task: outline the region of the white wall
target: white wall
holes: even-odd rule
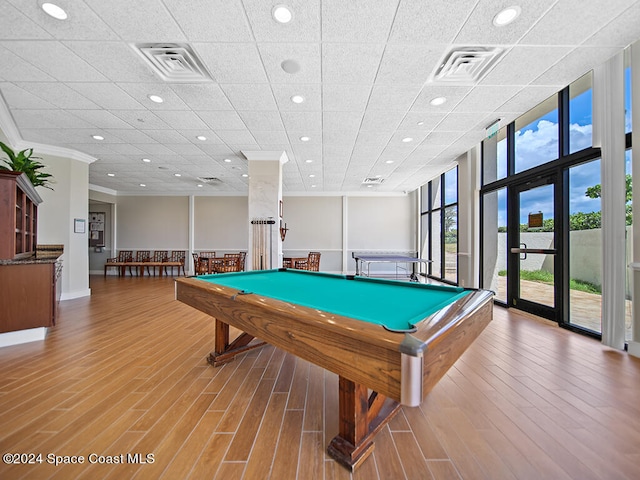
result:
[[[289,228],[283,247],[284,256],[305,256],[311,251],[321,251],[321,270],[332,272],[355,272],[355,264],[351,258],[351,251],[373,251],[413,252],[417,251],[415,219],[417,215],[415,193],[407,195],[377,197],[297,196],[283,197],[283,220]],[[193,213],[189,208],[189,197],[126,196],[114,198],[117,204],[116,221],[117,249],[181,249],[190,251],[213,250],[220,254],[249,249],[248,240],[249,225],[247,197],[202,196],[193,198]],[[190,225],[193,225],[193,236],[189,237]],[[345,217],[349,226],[345,233]]]
[[[39,187],[38,192],[43,200],[38,209],[38,244],[64,244],[62,283],[62,300],[90,295],[88,278],[89,270],[87,247],[88,243],[88,164],[84,162],[70,159],[46,155],[38,155],[42,157],[41,162],[46,165],[45,171],[52,174],[55,182],[52,186],[54,190]],[[75,218],[85,220],[85,233],[74,233],[74,222]]]

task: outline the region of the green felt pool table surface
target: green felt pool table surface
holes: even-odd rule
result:
[[[435,285],[358,277],[296,270],[282,270],[269,270],[197,276],[197,279],[235,289],[248,293],[255,294],[359,320],[382,325],[388,329],[396,331],[410,331],[416,324],[466,295],[470,292],[461,287]]]

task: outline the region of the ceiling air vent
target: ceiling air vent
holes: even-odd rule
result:
[[[367,177],[361,182],[365,185],[379,185],[383,183],[384,179],[381,177]]]
[[[221,179],[217,177],[198,177],[198,180],[204,183],[213,185],[222,183]]]
[[[475,46],[459,47],[453,47],[453,48],[445,54],[432,75],[431,81],[435,83],[443,83],[450,84],[461,83],[465,84],[478,82],[490,69],[499,59],[504,52],[503,47],[487,47]]]
[[[191,83],[196,82],[208,82],[212,80],[206,69],[188,44],[174,43],[161,44],[141,43],[132,46],[146,61],[159,77],[168,82],[187,82]]]

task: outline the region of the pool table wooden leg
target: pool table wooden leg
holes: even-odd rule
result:
[[[215,351],[211,352],[207,359],[208,363],[215,367],[228,362],[234,359],[236,355],[258,347],[263,346],[266,342],[262,341],[257,343],[249,344],[255,337],[245,332],[238,336],[233,342],[229,343],[229,325],[215,318]]]
[[[372,439],[382,427],[388,423],[399,410],[401,405],[395,401],[375,392],[369,396],[367,387],[339,376],[339,434],[333,438],[327,449],[329,455],[351,471],[359,467],[373,451],[374,447]]]

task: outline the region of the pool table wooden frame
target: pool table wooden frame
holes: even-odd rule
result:
[[[266,342],[339,375],[339,433],[328,446],[328,454],[352,471],[360,465],[373,451],[373,437],[395,414],[403,404],[417,406],[492,319],[492,291],[475,290],[419,323],[412,334],[391,332],[378,325],[254,294],[239,294],[238,290],[195,278],[178,278],[176,282],[176,299],[214,317],[216,325],[215,349],[207,360],[214,366],[228,362],[237,354],[262,345]],[[245,332],[233,341],[229,341],[229,325]],[[250,343],[254,338],[261,339],[262,343]],[[358,277],[357,281],[378,281]],[[338,277],[340,281],[353,281]]]

